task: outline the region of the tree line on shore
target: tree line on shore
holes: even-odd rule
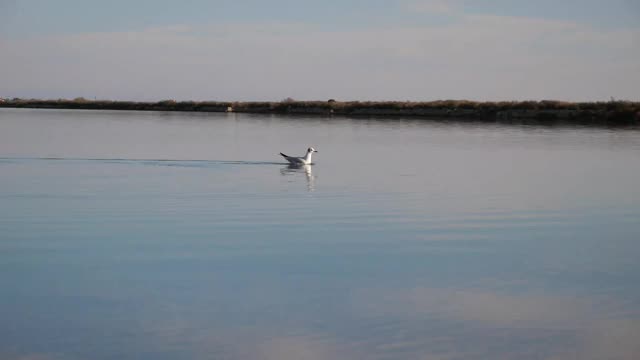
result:
[[[115,110],[173,111],[219,112],[275,113],[282,114],[318,114],[384,116],[413,116],[447,118],[461,118],[491,120],[511,120],[528,119],[544,121],[564,121],[586,123],[629,124],[640,124],[640,102],[613,100],[602,102],[568,102],[551,100],[533,101],[493,101],[443,100],[419,102],[407,101],[336,101],[332,99],[325,101],[298,101],[288,98],[278,102],[239,102],[217,101],[185,101],[165,100],[154,102],[117,101],[105,100],[88,100],[83,98],[50,100],[13,98],[0,101],[0,107]]]

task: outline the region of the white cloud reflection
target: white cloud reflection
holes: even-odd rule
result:
[[[30,353],[19,355],[13,355],[0,352],[0,358],[7,360],[63,360],[64,358],[60,356],[46,353]]]
[[[281,321],[271,322],[257,321],[240,326],[227,322],[223,328],[211,320],[179,316],[182,320],[177,324],[170,318],[157,318],[157,312],[152,310],[153,322],[142,324],[141,333],[148,337],[145,346],[158,353],[179,349],[198,358],[210,357],[265,360],[366,359],[406,358],[413,359],[455,359],[478,358],[523,359],[609,359],[628,360],[637,359],[640,354],[640,322],[637,311],[629,304],[621,304],[610,298],[585,297],[541,293],[537,294],[508,294],[476,289],[457,290],[420,287],[406,290],[377,289],[354,291],[350,311],[343,319],[333,318],[310,322],[305,318],[322,315],[283,311]],[[183,315],[188,315],[189,309],[182,309]]]
[[[406,291],[370,292],[360,292],[355,296],[354,308],[364,310],[368,317],[373,315],[399,319],[423,319],[427,324],[441,320],[464,324],[467,329],[474,329],[465,333],[465,338],[473,343],[474,338],[489,337],[487,348],[498,345],[501,336],[512,337],[511,351],[504,349],[492,355],[504,358],[522,358],[524,353],[538,353],[538,358],[551,359],[636,359],[640,357],[640,319],[637,312],[625,313],[624,306],[609,299],[592,299],[579,297],[543,294],[511,295],[482,290],[458,290],[427,288],[415,288]],[[431,339],[425,339],[425,343],[430,343]]]
[[[339,350],[336,346],[329,341],[323,340],[319,341],[315,341],[311,338],[305,337],[292,337],[282,337],[271,339],[257,346],[256,351],[256,359],[271,360],[312,360],[335,359],[343,359],[347,358],[344,353]]]

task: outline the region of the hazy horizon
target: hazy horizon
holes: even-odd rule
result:
[[[640,4],[630,0],[598,1],[540,1],[533,4],[522,1],[489,0],[323,1],[209,1],[197,0],[178,3],[163,1],[107,2],[64,0],[53,3],[42,0],[0,0],[0,97],[49,98],[75,98],[146,101],[164,100],[279,101],[288,97],[298,100],[370,100],[425,101],[447,99],[483,101],[524,100],[603,101],[614,99],[638,101],[640,92]]]

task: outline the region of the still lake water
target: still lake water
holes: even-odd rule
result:
[[[0,109],[0,359],[279,359],[640,359],[640,130],[457,123],[420,120],[261,116],[230,114]],[[319,150],[311,167],[293,170],[282,163],[279,151],[301,156],[309,145]]]

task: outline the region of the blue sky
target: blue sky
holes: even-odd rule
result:
[[[146,100],[172,98],[179,99],[278,100],[289,96],[298,99],[430,100],[447,98],[484,100],[525,99],[606,100],[612,97],[639,100],[640,68],[635,59],[640,58],[640,3],[636,0],[544,0],[534,1],[480,0],[437,0],[213,1],[120,0],[104,1],[57,0],[0,0],[0,52],[10,55],[0,57],[0,96],[41,97],[79,97]]]
[[[412,24],[429,23],[431,19],[424,14],[406,11],[406,5],[413,1],[374,0],[360,1],[329,0],[319,1],[273,0],[269,1],[251,0],[238,1],[230,0],[218,1],[196,0],[175,1],[163,0],[118,0],[104,1],[70,0],[1,0],[0,5],[2,10],[3,30],[14,36],[53,33],[76,33],[100,31],[124,31],[179,24],[207,24],[211,22],[250,22],[275,21],[308,23],[329,27],[354,27],[381,24]],[[530,1],[496,0],[468,0],[464,1],[434,1],[426,3],[449,3],[464,7],[466,14],[487,14],[578,21],[601,27],[625,27],[638,26],[640,21],[640,2],[633,0],[546,0]]]

